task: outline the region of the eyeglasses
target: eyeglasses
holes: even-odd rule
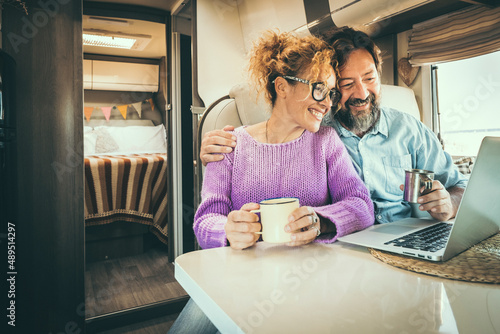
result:
[[[311,94],[314,100],[320,102],[324,100],[327,97],[328,93],[333,105],[337,104],[341,98],[341,94],[336,88],[330,89],[322,82],[318,82],[312,83],[308,80],[302,79],[296,77],[290,76],[283,76],[283,78],[300,82],[311,86],[312,88]]]

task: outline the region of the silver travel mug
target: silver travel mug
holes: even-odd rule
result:
[[[424,186],[424,193],[425,193],[432,189],[432,184],[434,177],[434,173],[431,171],[416,169],[411,170],[406,170],[405,175],[404,192],[403,197],[404,201],[411,203],[417,203],[417,198],[421,195],[420,190]]]

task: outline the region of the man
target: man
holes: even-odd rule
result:
[[[406,169],[422,169],[434,171],[435,177],[432,186],[433,191],[419,197],[418,210],[428,212],[433,217],[441,221],[455,217],[467,180],[458,170],[447,153],[443,151],[439,142],[433,132],[411,116],[392,109],[379,107],[381,61],[380,50],[366,34],[347,27],[343,27],[335,30],[325,36],[335,49],[339,65],[339,88],[342,95],[340,110],[333,116],[330,112],[323,120],[323,124],[334,127],[347,149],[355,167],[368,188],[375,208],[375,216],[378,223],[385,223],[412,216],[411,206],[402,199],[403,192],[402,183]],[[203,164],[224,158],[219,153],[230,152],[236,143],[227,131],[233,127],[226,127],[222,131],[218,130],[208,133],[203,140],[200,155]]]

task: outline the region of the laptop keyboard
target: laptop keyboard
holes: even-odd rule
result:
[[[429,251],[430,252],[435,252],[441,249],[445,246],[453,224],[441,222],[421,230],[387,242],[384,244],[389,245],[417,250]]]

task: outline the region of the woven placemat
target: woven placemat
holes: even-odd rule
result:
[[[491,283],[495,283],[500,284],[500,233],[497,234],[487,239],[445,262],[433,262],[422,260],[415,258],[372,249],[369,249],[370,253],[376,258],[390,265],[411,271],[440,277],[450,279],[472,282]]]

